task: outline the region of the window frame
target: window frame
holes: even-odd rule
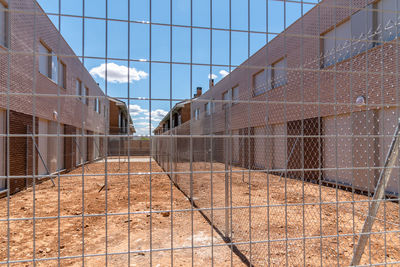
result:
[[[82,81],[78,78],[77,77],[75,84],[76,95],[78,96],[78,100],[82,102],[83,102],[82,99]],[[77,85],[79,84],[79,89]]]
[[[226,109],[225,108],[230,106],[232,102],[232,96],[231,89],[229,89],[222,93],[222,100],[224,101],[222,105],[222,109]],[[225,95],[229,96],[227,97],[229,98],[225,99]]]
[[[211,106],[210,108],[210,102],[207,102],[204,104],[205,108],[205,114],[206,116],[210,116],[211,114],[211,109],[210,111]]]
[[[279,87],[287,85],[288,81],[287,70],[287,56],[285,55],[276,61],[272,64],[271,65],[271,89],[279,88]],[[276,64],[277,64],[283,61],[285,62],[283,69],[285,76],[284,82],[277,85],[275,76],[277,71],[275,70],[277,69]]]
[[[8,3],[4,1],[0,0],[0,6],[2,6],[4,10],[4,17],[3,19],[4,27],[2,27],[4,32],[4,36],[0,39],[4,39],[0,41],[0,47],[7,48],[9,47],[8,39],[10,38],[8,37],[9,31],[9,20]],[[0,36],[1,38],[1,34]]]
[[[88,87],[86,85],[85,87],[85,95],[84,102],[88,107],[89,105],[89,100],[90,100],[88,96],[90,95],[90,91]]]
[[[58,71],[58,86],[64,89],[68,88],[67,87],[67,81],[66,76],[67,74],[66,65],[62,60],[58,60],[58,66],[59,64]],[[60,85],[60,76],[62,73],[62,81]],[[60,67],[61,65],[62,67],[62,68]],[[63,69],[62,70],[62,71],[59,70]]]
[[[381,30],[376,37],[377,42],[376,45],[377,45],[381,44],[385,42],[389,42],[399,37],[400,37],[400,16],[399,14],[400,10],[400,6],[397,6],[398,10],[394,10],[394,12],[386,11],[390,9],[383,9],[383,2],[386,0],[380,0],[376,2],[375,3],[374,9],[379,10],[376,12],[376,31],[380,25],[381,27],[380,31]],[[388,15],[389,13],[389,16],[394,14],[395,18],[395,25],[392,26],[398,25],[397,26],[397,30],[396,31],[393,35],[387,37],[383,36],[388,34],[387,30],[385,29],[387,25],[383,25],[379,24],[384,20],[384,14]],[[389,3],[385,3],[389,5],[391,4]],[[381,8],[379,5],[382,4]],[[396,37],[396,33],[397,31],[397,35]],[[385,10],[385,12],[382,11]]]
[[[48,78],[51,79],[52,69],[52,51],[43,41],[39,41],[39,67],[38,69],[39,73]],[[42,67],[41,63],[44,58],[46,58],[46,70],[47,73],[44,73],[41,71]],[[43,48],[46,50],[46,54],[42,53],[41,48]]]
[[[370,29],[364,29],[366,31],[361,33],[366,35],[366,37],[364,42],[367,46],[356,51],[357,47],[365,39],[361,39],[357,36],[353,36],[358,20],[356,20],[358,16],[366,16],[367,27],[369,23],[371,24],[372,32],[376,32],[379,24],[378,19],[378,14],[381,13],[378,9],[378,5],[383,0],[373,2],[358,10],[320,35],[320,52],[321,56],[320,61],[320,69],[326,68],[344,61],[363,53],[371,49],[379,44],[378,35],[369,36]],[[327,40],[332,40],[336,42],[337,33],[334,38],[327,36],[329,34],[336,31],[336,33],[338,28],[343,27],[347,24],[348,30],[342,29],[339,30],[348,33],[349,37],[339,37],[343,43],[350,42],[350,47],[348,47],[345,56],[338,57],[337,54],[341,51],[336,49],[343,44],[336,45],[335,42],[334,50],[335,55],[334,55],[333,59],[327,60],[327,57],[332,55],[326,53],[325,49]],[[360,24],[365,25],[363,17]],[[347,49],[345,45],[343,49]],[[362,14],[366,12],[366,15]]]
[[[238,102],[237,102],[239,99],[239,84],[235,84],[237,85],[233,86],[231,90],[232,90],[231,96],[232,100],[232,106],[238,104]],[[235,98],[234,96],[234,93],[236,89],[237,90],[237,94]]]
[[[269,69],[262,69],[252,75],[252,80],[253,96],[258,96],[263,94],[267,92],[267,87],[268,83],[267,74],[269,73],[265,72]],[[262,74],[263,73],[264,73],[265,81],[265,85],[262,90],[256,88],[256,86],[257,76]],[[270,68],[270,65],[269,66]]]
[[[200,108],[196,108],[194,111],[194,117],[195,121],[200,120]]]

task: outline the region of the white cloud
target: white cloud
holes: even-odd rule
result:
[[[156,120],[161,121],[168,112],[164,110],[160,109],[156,109],[158,110],[155,110],[151,112],[152,120]]]
[[[143,113],[148,113],[148,110],[147,109],[143,109],[138,105],[132,104],[134,105],[129,105],[129,108],[131,116],[136,116]]]
[[[90,71],[90,75],[99,77],[105,80],[106,78],[106,65],[107,67],[107,81],[114,83],[128,83],[128,69],[129,71],[129,82],[138,81],[142,79],[146,79],[148,77],[148,73],[137,69],[133,67],[129,68],[122,65],[118,65],[114,63],[107,63],[107,65],[104,63],[99,66],[92,68]]]
[[[208,79],[216,79],[218,76],[214,74],[209,74],[208,77]]]
[[[137,122],[136,121],[135,126],[149,126],[149,123],[147,122]]]
[[[141,125],[136,125],[134,124],[136,132],[136,135],[149,135],[149,124],[145,125],[139,126]]]
[[[219,74],[223,77],[227,76],[229,73],[229,72],[225,70],[221,70],[220,72],[219,70]]]
[[[131,114],[133,121],[134,126],[136,130],[136,134],[139,135],[148,135],[149,133],[149,121],[150,117],[149,110],[141,107],[139,105],[133,104],[129,106],[130,114]],[[161,109],[158,109],[151,111],[151,127],[152,131],[157,127],[159,123],[164,117],[168,112],[168,111]]]

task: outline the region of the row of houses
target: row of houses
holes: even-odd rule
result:
[[[156,134],[176,135],[180,146],[193,153],[180,154],[178,158],[164,160],[170,156],[160,136],[155,143],[155,154],[158,161],[189,161],[189,157],[196,161],[210,161],[228,162],[247,168],[267,170],[274,170],[278,173],[317,182],[322,181],[372,192],[378,180],[400,114],[398,109],[399,97],[399,25],[400,6],[396,0],[368,0],[364,1],[324,0],[317,5],[207,91],[199,97],[188,101],[191,105],[191,120],[173,129],[156,132]],[[400,187],[397,164],[387,187],[387,194],[398,195]],[[191,150],[188,141],[178,135],[193,135]]]
[[[16,192],[30,185],[34,176],[43,177],[49,174],[72,169],[86,162],[106,156],[108,149],[106,135],[128,134],[135,131],[125,102],[106,96],[53,24],[35,0],[0,0],[0,178],[0,192]]]

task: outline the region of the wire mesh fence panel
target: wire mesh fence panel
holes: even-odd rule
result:
[[[399,148],[399,70],[400,2],[395,0],[133,0],[0,0],[0,265],[11,266],[175,266],[267,266],[400,265]]]

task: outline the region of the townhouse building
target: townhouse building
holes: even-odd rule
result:
[[[193,138],[193,152],[194,160],[205,160],[226,161],[246,168],[272,170],[280,174],[316,182],[320,182],[354,188],[362,191],[373,192],[386,157],[399,116],[399,72],[399,18],[400,4],[395,0],[364,1],[324,0],[309,11],[193,102],[191,127],[183,134],[203,135],[204,138]],[[398,172],[396,167],[387,187],[387,194],[399,194]],[[207,108],[207,103],[215,105],[211,113]],[[189,146],[189,142],[180,142],[180,146]]]
[[[68,170],[105,155],[105,147],[104,135],[108,132],[109,101],[81,62],[36,1],[32,0],[0,0],[0,164],[0,190],[9,190],[12,194],[30,185],[35,176],[41,177],[64,170]]]
[[[168,131],[173,128],[178,127],[183,124],[187,123],[191,118],[191,101],[187,100],[178,103],[174,105],[170,112],[168,112],[160,122],[158,126],[153,131],[155,135],[160,135]],[[194,94],[194,99],[202,95],[202,87],[196,87],[196,94]],[[194,110],[194,117],[197,118],[200,114],[200,110]],[[210,113],[212,107],[211,106],[205,107]]]

